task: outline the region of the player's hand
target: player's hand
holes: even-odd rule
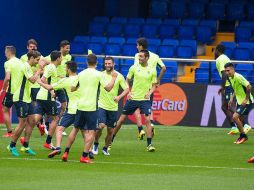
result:
[[[160,84],[160,80],[157,80],[156,87],[157,88]]]
[[[116,96],[113,98],[116,103],[118,103],[120,101],[120,97],[118,96]]]
[[[127,98],[128,100],[132,100],[132,98],[131,93],[128,93]]]
[[[0,97],[4,91],[5,90],[1,89],[0,93]]]
[[[245,99],[242,103],[241,105],[244,106],[247,104],[248,100]]]
[[[55,98],[56,96],[54,90],[51,90],[50,92],[52,97]]]
[[[144,98],[146,99],[150,99],[151,94],[150,93],[149,91],[145,96]]]
[[[117,78],[117,74],[118,76],[117,72],[113,71],[111,75],[112,75],[113,78]]]
[[[224,88],[220,88],[218,91],[219,96],[221,93],[223,96],[224,92]]]
[[[228,103],[228,109],[232,109],[231,108],[233,102],[234,101],[230,99],[230,101]]]

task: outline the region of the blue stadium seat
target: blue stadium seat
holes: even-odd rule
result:
[[[121,53],[121,46],[118,44],[111,44],[107,43],[109,44],[105,44],[105,54],[108,55],[120,55]]]
[[[127,56],[133,56],[137,53],[137,49],[135,44],[124,44],[123,47],[122,51],[122,55]]]
[[[227,48],[226,46],[224,54],[229,58],[232,59],[233,57],[233,52],[234,50],[230,48]]]
[[[167,25],[176,26],[180,26],[180,19],[166,18],[168,19],[164,19],[163,24]]]
[[[111,37],[108,39],[108,43],[112,43],[119,44],[121,45],[125,43],[125,38],[121,37]]]
[[[222,46],[223,44],[225,48],[229,48],[233,50],[234,49],[236,48],[236,43],[234,42],[221,42]]]
[[[159,18],[147,18],[146,20],[146,24],[149,24],[158,25],[162,24],[162,20]]]
[[[123,33],[123,28],[122,24],[115,23],[111,23],[107,25],[106,28],[106,33],[108,37],[113,36],[121,36]]]
[[[197,26],[196,35],[196,40],[199,42],[206,43],[210,43],[212,42],[212,38],[213,34],[212,33],[212,29],[209,27],[203,26],[199,26],[198,28]]]
[[[152,1],[151,6],[151,16],[154,17],[162,18],[167,17],[168,13],[168,6],[167,2],[159,1]]]
[[[134,24],[126,24],[124,28],[124,33],[125,37],[137,37],[135,38],[139,37],[141,30],[140,25]]]
[[[217,21],[215,20],[201,20],[200,22],[200,26],[206,26],[211,28],[212,30],[212,34],[215,35],[217,30]]]
[[[84,57],[76,56],[78,57],[74,57],[74,61],[78,64],[84,63],[84,65],[87,61],[87,59],[88,58]]]
[[[144,26],[143,24],[142,31],[143,36],[142,34],[142,36],[149,38],[153,38],[157,37],[158,30],[158,26],[156,25],[149,24],[145,24]]]
[[[164,61],[164,63],[167,68],[170,67],[178,68],[178,65],[176,61]]]
[[[187,18],[189,19],[183,19],[182,21],[182,25],[187,26],[198,26],[200,21],[199,19],[191,19]]]
[[[239,48],[235,48],[234,51],[233,56],[235,60],[249,60],[251,56],[250,54],[250,50],[249,49]]]
[[[194,28],[191,26],[180,26],[178,29],[178,38],[181,39],[193,39],[195,35],[194,32]]]
[[[82,42],[72,42],[71,45],[71,53],[74,54],[84,54],[85,52],[85,44]]]
[[[208,15],[207,15],[209,19],[214,19],[223,20],[225,17],[225,4],[221,3],[210,3],[208,6]]]
[[[238,27],[237,29],[236,27],[235,33],[236,41],[239,42],[246,42],[250,41],[252,36],[252,32],[250,28]]]
[[[154,53],[156,53],[158,48],[158,46],[156,45],[149,45],[148,48],[148,50]]]
[[[235,70],[244,70],[253,71],[253,65],[251,64],[237,64],[235,68],[237,69]]]
[[[163,24],[164,25],[160,25],[159,30],[159,35],[161,39],[168,38],[174,38],[176,35],[176,27],[174,26]]]
[[[79,42],[88,43],[90,39],[90,37],[88,36],[82,36],[79,35],[75,36],[73,41],[75,42]]]
[[[97,16],[95,17],[94,17],[93,21],[96,22],[104,23],[105,24],[110,22],[109,17],[103,16]]]
[[[240,20],[244,18],[244,4],[242,3],[231,3],[227,5],[227,11],[226,9],[227,15],[227,20]]]
[[[181,2],[172,2],[171,4],[170,2],[169,9],[169,13],[170,17],[175,18],[185,18],[186,14],[186,4]]]
[[[161,45],[161,40],[157,38],[147,38],[148,44],[148,46],[152,45],[156,45],[157,46]]]
[[[102,54],[104,52],[104,48],[103,44],[99,43],[88,43],[87,48],[93,51],[93,53],[98,54]]]
[[[180,58],[192,58],[193,54],[192,53],[192,48],[189,46],[178,46],[177,51],[177,57]]]
[[[105,24],[103,23],[99,23],[91,22],[89,26],[89,34],[95,36],[104,36],[105,30]]]
[[[127,23],[127,18],[125,17],[112,17],[111,22],[112,23],[120,24],[124,24]]]
[[[254,20],[254,2],[250,3],[249,3],[247,7],[247,19],[250,20]]]
[[[99,43],[103,44],[107,43],[107,38],[105,37],[91,36],[90,41],[92,43]]]
[[[253,30],[254,30],[254,22],[252,21],[241,21],[239,25],[239,27],[250,28]],[[253,6],[253,8],[254,8],[254,7]]]
[[[208,69],[198,68],[195,70],[195,82],[198,83],[209,83],[209,71]]]
[[[199,68],[204,68],[208,69],[209,67],[209,63],[207,62],[201,62],[199,66]]]
[[[170,46],[162,45],[158,47],[158,55],[161,57],[167,58],[171,57],[175,57],[175,48],[174,46]]]
[[[246,48],[250,50],[254,49],[254,42],[239,42],[238,44],[238,48]]]
[[[126,43],[129,44],[136,44],[137,42],[136,43],[137,39],[138,38],[127,38],[127,39]]]
[[[176,51],[178,44],[179,46],[179,41],[176,39],[165,39],[162,41],[162,45],[173,46],[175,49]]]
[[[197,44],[196,40],[181,40],[180,42],[180,46],[187,46],[191,47],[192,51],[192,55],[195,56],[196,56],[197,50]]]
[[[221,78],[218,72],[213,72],[211,76],[211,79],[212,83],[216,84],[220,84],[221,82]]]
[[[144,24],[145,22],[144,18],[128,18],[127,23],[132,24]]]
[[[211,0],[211,3],[219,3],[226,4],[231,0]]]
[[[190,18],[203,18],[205,15],[205,5],[204,3],[196,2],[191,2],[193,3],[189,3],[188,10],[188,14]]]

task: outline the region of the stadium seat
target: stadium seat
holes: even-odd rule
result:
[[[107,25],[106,28],[106,33],[108,37],[115,36],[121,36],[123,32],[123,28],[122,24],[116,23],[111,23]]]
[[[148,50],[154,53],[156,53],[158,48],[158,46],[156,45],[152,45],[152,44],[148,46]]]
[[[208,6],[208,13],[207,17],[210,19],[223,20],[225,17],[225,4],[221,3],[210,3]]]
[[[187,46],[191,47],[192,51],[192,55],[195,56],[196,56],[197,50],[197,44],[196,40],[181,40],[180,42],[180,46]]]
[[[135,38],[139,37],[140,33],[141,30],[140,25],[136,24],[126,24],[124,28],[124,36],[127,37],[137,37]]]
[[[101,23],[91,22],[89,26],[89,35],[96,36],[104,36],[105,28],[105,27],[104,23]]]
[[[202,26],[206,26],[211,28],[212,30],[212,34],[215,35],[217,30],[217,21],[215,20],[201,20],[199,25]]]
[[[211,3],[219,3],[226,4],[231,0],[211,0]]]
[[[149,24],[158,25],[162,24],[162,20],[159,18],[147,18],[145,22],[147,23],[145,24]]]
[[[169,6],[169,13],[170,17],[175,18],[185,18],[186,14],[186,4],[182,2],[171,2]]]
[[[104,52],[104,48],[103,44],[99,43],[88,43],[87,48],[93,51],[93,53],[98,54],[102,54]]]
[[[194,28],[191,26],[180,26],[178,29],[178,38],[181,39],[193,39],[195,35],[194,32]]]
[[[86,57],[76,56],[78,57],[74,57],[74,61],[79,64],[80,63],[84,63],[85,64],[87,60],[87,58]]]
[[[140,24],[141,25],[145,23],[145,22],[144,18],[128,18],[127,23],[132,24]]]
[[[234,49],[236,48],[236,43],[234,42],[221,42],[222,46],[223,44],[225,48],[229,48],[233,50]]]
[[[105,44],[105,54],[108,55],[120,55],[121,53],[121,46],[118,44],[111,44],[107,43],[109,44]]]
[[[82,36],[79,35],[75,36],[73,41],[75,42],[79,42],[88,43],[90,39],[90,37],[88,36]]]
[[[251,28],[253,32],[254,28],[254,22],[252,21],[242,21],[239,23],[239,27],[247,28]]]
[[[244,4],[242,3],[231,3],[227,5],[227,11],[226,9],[227,15],[227,20],[240,20],[244,18]]]
[[[142,31],[142,36],[146,37],[147,38],[153,38],[157,37],[158,30],[158,26],[156,25],[149,24],[145,24],[144,26],[143,24]]]
[[[179,40],[175,39],[165,39],[162,41],[162,45],[167,45],[174,46],[176,48],[179,44]]]
[[[163,61],[166,67],[168,68],[169,67],[173,67],[178,68],[178,65],[176,61]]]
[[[178,46],[177,51],[177,57],[180,58],[192,58],[193,54],[192,53],[192,48],[189,46]]]
[[[103,44],[107,43],[107,38],[105,37],[103,37],[91,36],[90,41],[92,43],[99,43]]]
[[[85,52],[85,44],[82,42],[72,42],[71,45],[71,53],[74,54],[84,54]]]
[[[164,25],[160,25],[159,30],[159,35],[161,39],[168,38],[174,38],[176,35],[176,27],[174,26],[163,24]]]
[[[233,53],[234,49],[228,48],[226,46],[224,54],[229,58],[232,59],[233,57]]]
[[[153,1],[151,4],[151,16],[154,17],[162,18],[167,17],[168,13],[168,6],[167,2],[159,1]]]
[[[213,34],[212,33],[212,29],[210,27],[204,26],[199,26],[198,28],[197,26],[196,35],[196,40],[199,42],[206,43],[210,43],[212,42],[212,38]]]
[[[247,19],[250,20],[254,20],[254,2],[250,3],[249,3],[247,7]]]
[[[136,44],[137,38],[127,38],[127,39],[126,43],[129,44]]]
[[[189,19],[183,19],[182,21],[182,25],[187,26],[198,26],[200,21],[199,19],[191,19],[187,18]]]
[[[108,39],[108,43],[112,43],[119,44],[121,45],[125,43],[125,38],[121,37],[111,37]]]
[[[77,64],[77,73],[81,72],[82,71],[87,68],[87,63],[86,65],[87,60],[86,57],[74,57],[74,60]]]
[[[205,5],[204,3],[196,2],[191,2],[193,3],[189,3],[188,10],[188,16],[191,18],[203,18],[205,15]]]
[[[239,42],[249,42],[252,36],[252,32],[250,28],[238,27],[237,29],[236,27],[235,33],[236,41]]]
[[[123,47],[122,51],[122,55],[127,56],[133,56],[137,53],[137,49],[135,44],[124,44]]]
[[[112,17],[111,22],[112,23],[120,24],[124,24],[127,23],[127,18],[125,17]]]
[[[250,50],[249,49],[239,48],[235,48],[233,54],[234,59],[237,60],[249,60],[251,56],[250,54]]]
[[[213,72],[211,76],[211,82],[215,84],[220,84],[221,82],[221,78],[218,72]]]
[[[161,57],[166,58],[170,58],[175,56],[175,50],[174,46],[170,46],[162,45],[158,47],[158,55]]]
[[[198,68],[195,70],[195,82],[198,83],[208,83],[209,81],[209,71],[208,69]]]
[[[245,48],[250,50],[254,49],[254,42],[239,42],[238,44],[238,48]]]
[[[208,69],[209,67],[209,63],[207,62],[201,62],[199,66],[199,68],[201,68]]]
[[[171,19],[168,18],[166,19],[164,19],[163,24],[167,25],[176,26],[180,26],[180,19],[176,19],[170,18]]]
[[[148,44],[148,46],[153,45],[157,46],[161,45],[161,40],[157,38],[147,38]]]
[[[253,65],[251,64],[237,64],[235,68],[237,69],[235,70],[244,70],[253,71]]]
[[[103,16],[97,16],[93,18],[93,21],[96,22],[104,23],[105,24],[110,22],[109,17]]]

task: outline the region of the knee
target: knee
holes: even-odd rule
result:
[[[234,121],[237,121],[239,117],[238,114],[233,114],[233,117],[232,117]]]

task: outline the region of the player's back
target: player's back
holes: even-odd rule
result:
[[[12,94],[16,91],[19,86],[21,79],[22,81],[21,71],[20,73],[23,64],[21,60],[15,57],[14,57],[10,59],[7,64],[9,64],[10,68],[10,72],[11,78],[9,86],[11,88],[9,89]]]

